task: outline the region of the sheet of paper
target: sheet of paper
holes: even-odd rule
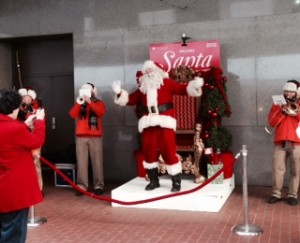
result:
[[[285,105],[286,103],[286,101],[283,95],[274,95],[272,96],[273,102],[273,104],[276,105]]]
[[[91,97],[91,90],[87,89],[79,89],[79,96],[83,97],[84,96]]]

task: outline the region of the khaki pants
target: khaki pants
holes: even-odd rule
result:
[[[33,157],[36,170],[37,173],[39,186],[41,191],[43,190],[43,185],[42,170],[41,166],[40,157],[41,149],[39,148],[40,149],[36,149],[32,151],[32,153]]]
[[[34,159],[34,161],[38,177],[38,181],[41,192],[43,189],[43,181],[42,174],[41,163],[39,157],[38,157]]]
[[[281,193],[283,186],[287,163],[287,158],[289,159],[290,167],[290,175],[289,180],[288,197],[292,197],[296,198],[298,197],[298,193],[300,173],[300,146],[295,146],[291,145],[286,147],[276,145],[275,148],[273,158],[273,184],[272,195],[280,198],[282,197]]]
[[[76,137],[76,145],[77,167],[77,185],[86,190],[88,189],[89,185],[88,170],[89,156],[90,154],[91,163],[92,167],[93,177],[94,189],[104,189],[104,183],[103,160],[103,150],[102,137],[90,137],[86,138],[82,137]]]

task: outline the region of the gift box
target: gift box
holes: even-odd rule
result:
[[[221,163],[219,164],[207,164],[207,175],[208,179],[215,175],[219,170],[223,168],[223,164]],[[224,181],[224,173],[222,172],[218,177],[211,182],[213,184],[222,184]]]
[[[73,182],[75,183],[75,164],[58,163],[56,164],[55,165],[57,169],[58,169],[65,175]],[[65,181],[62,177],[63,176],[58,175],[56,171],[55,170],[54,176],[54,180],[56,188],[57,187],[71,187],[71,185]]]

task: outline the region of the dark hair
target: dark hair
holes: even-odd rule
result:
[[[93,90],[95,88],[94,84],[88,82],[86,84],[92,85],[91,86]]]
[[[294,83],[297,87],[298,88],[300,84],[299,83],[297,80],[288,80],[287,83]]]
[[[14,90],[1,89],[0,92],[0,114],[2,114],[7,115],[12,113],[15,109],[19,108],[20,104],[21,104],[22,98],[18,92]]]

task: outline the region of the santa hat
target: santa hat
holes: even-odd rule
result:
[[[168,78],[169,76],[169,75],[165,69],[164,69],[162,65],[158,63],[151,60],[147,60],[144,64],[142,69],[142,73],[144,74],[147,73],[147,69],[151,69],[153,72],[157,72],[161,74],[163,78]]]
[[[22,88],[18,90],[18,92],[22,97],[26,95],[30,96],[32,99],[33,100],[35,100],[37,96],[36,92],[33,90],[29,88],[28,89],[26,88]]]
[[[298,99],[300,96],[300,85],[298,81],[294,80],[289,80],[284,84],[283,89],[285,91],[287,91],[296,92],[297,96]]]
[[[92,91],[96,96],[97,94],[97,90],[95,86],[94,85],[94,84],[88,82],[88,83],[83,84],[81,88],[82,89],[88,89]]]

